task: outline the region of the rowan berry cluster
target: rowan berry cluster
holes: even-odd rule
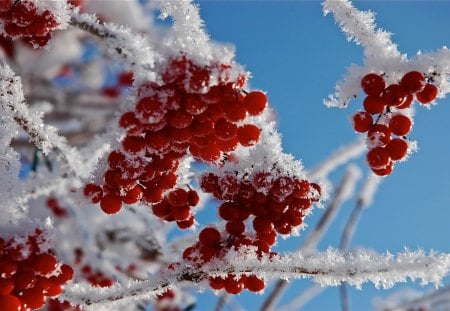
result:
[[[40,308],[45,304],[47,297],[55,297],[60,295],[62,291],[62,286],[73,278],[73,270],[69,265],[59,263],[57,258],[49,251],[44,251],[39,247],[46,241],[41,230],[37,229],[34,234],[22,239],[16,237],[6,241],[0,238],[0,309],[3,311],[18,311],[35,310]],[[17,242],[22,240],[25,242]]]
[[[225,154],[234,150],[240,145],[247,147],[255,145],[260,138],[260,130],[256,125],[245,123],[247,117],[260,115],[267,105],[267,96],[261,92],[252,92],[245,95],[242,89],[245,82],[245,75],[239,75],[231,82],[231,66],[221,64],[201,67],[183,56],[170,61],[161,78],[161,82],[141,85],[138,89],[138,97],[133,111],[124,112],[119,120],[119,125],[127,132],[121,143],[121,149],[115,150],[108,156],[108,169],[104,175],[105,185],[89,184],[84,187],[84,194],[94,203],[100,203],[101,209],[110,215],[119,212],[123,203],[132,204],[142,200],[151,206],[155,215],[167,221],[176,221],[180,228],[188,228],[195,223],[190,209],[198,204],[199,196],[194,190],[177,187],[177,172],[181,158],[190,153],[197,159],[204,162],[218,164]]]
[[[2,21],[4,33],[13,39],[20,38],[26,43],[34,47],[42,47],[46,45],[52,37],[52,33],[59,24],[54,15],[51,11],[47,10],[40,11],[34,1],[24,0],[19,1],[11,0],[2,0],[0,3],[0,20]]]
[[[420,104],[427,105],[435,99],[438,93],[438,89],[435,85],[428,83],[425,76],[421,73],[417,71],[410,71],[403,76],[399,83],[386,85],[384,78],[380,75],[374,73],[370,73],[364,76],[361,81],[361,86],[363,90],[367,95],[363,102],[364,111],[360,111],[353,115],[353,127],[356,132],[363,133],[367,133],[367,145],[369,149],[366,159],[373,172],[378,175],[383,176],[388,175],[393,171],[394,162],[404,159],[408,151],[408,144],[406,140],[406,135],[411,131],[413,123],[410,116],[407,112],[407,108],[411,107],[415,97]],[[373,115],[379,115],[374,121]]]
[[[302,224],[303,219],[312,203],[319,201],[321,189],[319,185],[311,183],[304,179],[295,178],[288,176],[276,176],[271,172],[264,172],[260,171],[253,174],[253,178],[244,178],[240,180],[232,173],[219,176],[212,173],[208,173],[201,176],[200,183],[202,190],[207,193],[212,193],[217,199],[225,201],[219,207],[219,216],[226,221],[225,230],[223,234],[216,228],[208,227],[202,230],[199,235],[199,242],[183,251],[183,259],[197,263],[204,263],[216,258],[221,258],[231,249],[238,250],[242,247],[255,251],[258,256],[273,254],[270,249],[276,242],[277,233],[287,235]],[[216,277],[209,280],[212,288],[218,290],[224,288],[228,293],[237,294],[245,288],[255,292],[261,291],[265,286],[264,280],[253,275],[243,275],[238,278],[234,274],[230,274],[225,278]],[[252,217],[252,229],[246,229],[246,221]]]

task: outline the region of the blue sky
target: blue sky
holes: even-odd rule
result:
[[[335,82],[341,79],[349,64],[362,64],[362,47],[347,42],[331,15],[324,17],[319,1],[211,1],[199,1],[202,16],[205,21],[207,29],[213,39],[234,44],[237,51],[237,60],[252,72],[251,86],[266,91],[278,114],[279,130],[282,134],[285,151],[302,160],[306,168],[312,168],[338,147],[353,141],[356,135],[351,128],[348,118],[362,105],[360,100],[354,101],[347,110],[329,109],[322,104],[322,100],[333,91]],[[430,111],[421,107],[417,108],[414,128],[409,137],[418,141],[420,150],[406,162],[397,165],[392,175],[386,178],[381,185],[373,206],[366,210],[351,245],[373,249],[379,252],[389,251],[393,253],[401,251],[406,247],[413,249],[421,248],[450,252],[449,233],[450,203],[450,146],[446,140],[450,129],[450,100],[444,99]],[[450,1],[360,1],[354,3],[357,8],[374,10],[377,14],[377,25],[393,33],[393,39],[399,46],[400,51],[413,56],[419,49],[423,52],[432,51],[445,45],[450,46],[450,17]],[[369,310],[374,297],[386,296],[402,288],[412,287],[426,291],[432,287],[421,288],[409,283],[389,291],[377,290],[370,284],[365,285],[362,291],[350,290],[353,310]],[[355,201],[350,200],[343,208],[319,247],[322,251],[329,246],[337,247],[343,227]],[[315,311],[340,309],[338,288],[330,288],[303,309]],[[253,310],[263,302],[264,296],[242,294],[237,299],[246,310]],[[312,284],[309,280],[295,281],[282,300],[286,303]],[[209,292],[199,295],[200,310],[213,309],[217,298]],[[282,244],[284,249],[295,249],[303,237],[296,237]],[[317,211],[307,221],[310,227],[314,226],[323,212]],[[341,179],[342,169],[331,176],[333,181]],[[355,161],[365,172],[364,160]]]

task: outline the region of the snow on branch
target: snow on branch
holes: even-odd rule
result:
[[[438,96],[441,98],[450,92],[450,86],[448,81],[450,72],[449,68],[450,60],[450,55],[449,50],[445,47],[435,52],[423,54],[418,52],[416,58],[407,58],[406,54],[400,54],[396,45],[391,40],[390,33],[376,28],[373,12],[368,12],[360,11],[353,6],[350,0],[325,0],[323,3],[324,14],[333,13],[336,21],[347,36],[348,39],[360,44],[364,47],[364,66],[351,65],[348,69],[346,74],[343,80],[337,83],[336,88],[336,92],[328,97],[324,102],[326,106],[343,108],[347,107],[349,103],[352,99],[357,97],[360,90],[360,82],[362,77],[369,72],[375,72],[381,74],[388,84],[397,83],[405,72],[412,71],[418,71],[424,73],[429,81],[435,84],[439,90]]]
[[[324,14],[326,15],[331,12],[334,16],[342,31],[346,34],[349,41],[353,41],[364,46],[364,53],[367,61],[373,60],[374,61],[382,59],[389,59],[396,58],[398,62],[403,58],[397,48],[396,44],[392,42],[390,33],[376,28],[374,13],[369,11],[365,12],[357,9],[352,5],[351,1],[345,0],[325,0],[323,3]]]
[[[230,252],[223,260],[218,260],[201,266],[184,263],[162,275],[158,275],[153,279],[142,281],[131,282],[125,285],[117,284],[110,288],[99,289],[80,284],[68,286],[62,298],[77,304],[85,304],[94,309],[103,304],[114,303],[126,303],[126,299],[142,299],[162,293],[172,286],[181,286],[196,283],[200,290],[206,288],[206,280],[212,276],[222,276],[232,273],[238,276],[244,274],[252,274],[265,277],[278,277],[289,279],[311,278],[322,286],[336,286],[344,282],[359,288],[366,282],[371,282],[378,288],[390,288],[396,283],[419,279],[422,284],[433,283],[440,286],[442,278],[449,274],[450,264],[450,254],[431,252],[427,255],[424,251],[419,250],[414,252],[406,250],[394,256],[388,253],[383,255],[367,251],[349,252],[343,253],[331,248],[324,252],[311,255],[306,257],[300,252],[260,259],[243,251],[234,253]]]
[[[155,80],[154,72],[155,58],[159,55],[153,48],[157,43],[151,41],[150,37],[142,34],[133,33],[130,28],[123,26],[118,26],[112,23],[101,23],[95,15],[85,13],[81,14],[76,10],[71,13],[71,19],[70,24],[83,30],[96,37],[100,38],[107,48],[108,52],[115,57],[133,67],[133,71],[135,74],[135,78],[140,78],[145,76],[145,80]]]
[[[21,79],[4,63],[0,68],[2,79],[1,93],[2,107],[10,114],[12,118],[28,135],[32,143],[45,154],[47,154],[52,151],[56,151],[78,176],[86,176],[90,173],[86,169],[85,162],[78,150],[66,144],[65,138],[58,135],[56,128],[44,124],[40,115],[31,113],[25,101]]]

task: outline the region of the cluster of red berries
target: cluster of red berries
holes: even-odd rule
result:
[[[11,0],[2,0],[0,3],[0,19],[3,24],[3,32],[12,38],[20,38],[25,42],[34,47],[42,47],[46,45],[51,38],[52,33],[59,24],[55,18],[54,14],[48,10],[39,11],[34,1],[24,0],[19,1]]]
[[[41,251],[40,246],[44,240],[41,230],[37,229],[32,236],[30,235],[24,239],[25,243],[20,243],[18,238],[14,238],[7,241],[0,238],[0,310],[5,311],[18,311],[35,310],[41,308],[45,303],[47,297],[55,297],[61,294],[63,285],[73,278],[73,270],[69,265],[58,263],[58,259],[49,251]]]
[[[369,149],[366,159],[373,172],[378,175],[382,176],[389,175],[393,169],[394,162],[404,159],[408,151],[408,144],[405,137],[410,131],[412,127],[412,120],[403,110],[411,106],[415,97],[422,105],[426,105],[432,102],[436,97],[438,93],[438,89],[435,85],[426,82],[426,77],[421,73],[416,71],[412,71],[405,74],[398,84],[391,84],[386,87],[386,83],[382,76],[374,73],[370,73],[364,76],[361,81],[361,86],[363,90],[367,95],[363,102],[364,111],[360,111],[353,115],[353,127],[356,132],[363,133],[367,133],[367,145]],[[375,121],[373,116],[379,114]],[[398,136],[393,138],[393,135]]]
[[[215,228],[209,227],[202,230],[199,235],[199,241],[194,245],[186,249],[183,254],[184,259],[196,263],[204,263],[216,258],[222,258],[228,250],[233,249],[237,250],[242,247],[253,248],[259,257],[265,254],[271,254],[270,247],[275,244],[277,233],[286,235],[291,233],[293,229],[301,225],[304,217],[311,204],[319,200],[321,191],[320,186],[303,179],[281,176],[275,177],[271,172],[256,172],[252,178],[238,180],[235,174],[226,174],[220,177],[212,173],[208,173],[201,176],[200,183],[202,190],[207,193],[212,193],[217,199],[226,201],[219,206],[219,216],[226,221],[225,232],[225,237]],[[228,293],[237,294],[245,288],[255,292],[261,291],[265,286],[264,280],[253,275],[244,275],[239,278],[230,273],[226,278],[215,277],[209,279],[211,288],[218,290],[224,288]],[[245,221],[252,216],[253,232],[246,232]]]
[[[51,197],[47,199],[46,203],[46,207],[52,212],[54,216],[58,217],[62,217],[67,216],[67,211],[65,208],[61,207],[57,199],[53,197]]]
[[[99,203],[103,211],[110,214],[119,212],[123,203],[132,204],[142,200],[152,206],[155,215],[167,221],[177,221],[179,228],[188,228],[194,224],[194,219],[189,208],[198,204],[198,196],[195,191],[176,188],[179,160],[189,152],[196,158],[209,163],[218,161],[224,153],[233,151],[238,145],[251,146],[258,142],[261,130],[253,124],[242,124],[247,117],[261,114],[267,105],[267,97],[262,92],[253,92],[244,96],[241,89],[246,80],[244,76],[237,77],[234,82],[230,81],[231,67],[223,65],[198,66],[183,56],[171,61],[162,76],[162,82],[146,84],[140,87],[134,111],[125,112],[119,119],[119,126],[128,132],[122,142],[121,150],[114,150],[108,157],[108,169],[104,175],[104,185],[89,184],[84,187],[84,194],[94,204]],[[218,83],[212,86],[212,76],[218,77]]]

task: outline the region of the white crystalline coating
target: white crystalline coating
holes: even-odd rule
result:
[[[228,252],[222,260],[214,260],[201,266],[181,264],[166,272],[144,281],[129,281],[124,284],[102,289],[80,284],[68,285],[61,298],[78,304],[91,303],[90,310],[108,303],[112,309],[116,303],[122,305],[137,299],[141,299],[162,293],[170,286],[180,286],[194,282],[199,290],[204,289],[207,283],[207,278],[217,276],[223,277],[230,273],[237,275],[252,274],[266,279],[279,278],[289,279],[310,278],[323,286],[336,286],[344,282],[360,288],[363,283],[372,282],[378,288],[389,288],[400,282],[404,282],[408,279],[419,280],[422,285],[432,283],[439,286],[443,278],[448,275],[450,267],[450,254],[431,252],[427,255],[423,250],[413,251],[406,250],[395,255],[389,254],[380,254],[364,250],[342,253],[337,250],[330,248],[325,252],[312,254],[305,257],[300,252],[266,258],[258,258],[254,248],[250,247],[246,249],[241,249],[237,252],[233,251]]]
[[[417,53],[416,58],[409,58],[398,51],[396,44],[392,42],[390,33],[376,28],[373,12],[358,11],[349,0],[324,0],[323,5],[324,14],[332,13],[342,30],[346,34],[348,39],[362,45],[364,49],[364,66],[351,65],[342,81],[338,82],[336,86],[336,92],[328,97],[323,103],[329,107],[336,107],[343,108],[348,107],[349,102],[360,94],[360,82],[363,76],[371,72],[382,74],[388,84],[398,83],[405,72],[416,71],[424,73],[439,89],[438,97],[442,98],[450,92],[449,79],[450,55],[449,50],[444,47],[435,52],[425,53]]]

